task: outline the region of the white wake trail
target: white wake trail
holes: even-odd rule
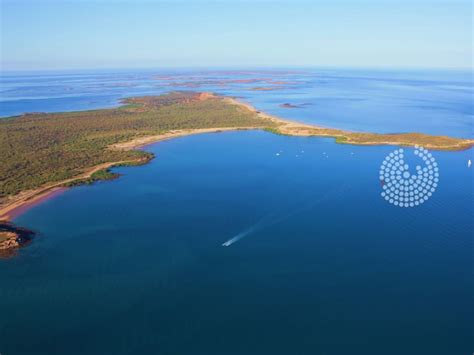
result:
[[[253,231],[249,229],[249,230],[243,232],[238,234],[238,235],[230,239],[221,245],[227,247],[231,245],[241,239],[248,235]]]
[[[269,216],[265,216],[267,217],[264,217],[259,221],[255,224],[246,230],[238,234],[221,245],[227,247],[252,233],[259,229],[264,223],[263,223],[267,218]]]
[[[265,227],[268,227],[279,223],[297,214],[314,207],[318,204],[326,200],[331,197],[334,197],[342,193],[346,190],[346,184],[343,184],[342,186],[336,189],[326,192],[321,198],[314,200],[310,200],[310,202],[284,215],[277,217],[272,218],[271,219],[272,215],[268,215],[264,217],[255,224],[246,230],[238,234],[232,238],[223,243],[222,246],[228,247],[245,237]]]

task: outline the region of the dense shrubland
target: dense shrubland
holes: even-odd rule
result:
[[[23,190],[35,188],[50,182],[57,182],[76,176],[88,168],[105,162],[146,160],[150,156],[143,151],[109,149],[110,145],[130,140],[140,136],[161,134],[171,130],[226,127],[266,127],[274,125],[271,121],[258,118],[255,113],[227,103],[224,99],[203,94],[187,93],[172,93],[163,96],[126,99],[124,106],[113,109],[48,114],[40,113],[27,114],[16,117],[0,119],[0,197],[15,194]]]

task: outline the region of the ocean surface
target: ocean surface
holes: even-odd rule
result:
[[[396,147],[366,147],[334,144],[333,139],[279,136],[257,130],[188,136],[145,147],[157,157],[145,166],[113,169],[123,175],[117,180],[73,188],[19,216],[14,222],[39,232],[37,238],[14,258],[0,260],[0,351],[1,355],[30,354],[290,355],[338,354],[435,354],[458,355],[473,353],[473,295],[474,168],[467,168],[468,159],[474,160],[472,149],[460,152],[432,152],[439,166],[440,181],[430,200],[415,208],[398,208],[381,198],[380,164]],[[183,89],[200,82],[196,90],[210,90],[241,97],[258,108],[283,117],[335,127],[384,132],[415,131],[472,137],[472,86],[466,73],[360,72],[342,71],[316,72],[245,73],[174,73],[172,81],[162,73],[120,73],[11,75],[2,77],[1,114],[7,116],[32,111],[60,111],[115,106],[121,97],[158,93],[176,89],[176,74]],[[242,80],[269,77],[275,82],[289,81],[292,85]],[[251,87],[283,86],[279,90],[259,91]],[[406,159],[412,169],[418,162],[414,157]],[[299,108],[280,108],[281,103],[289,103]],[[405,148],[408,157],[414,149]]]
[[[0,78],[0,117],[18,115],[27,112],[55,112],[91,109],[118,106],[121,98],[144,95],[154,95],[176,90],[212,91],[224,95],[235,96],[254,105],[265,112],[300,121],[329,127],[383,133],[414,132],[470,138],[474,138],[473,71],[402,71],[332,69],[307,69],[289,70],[278,70],[205,71],[201,70],[161,71],[156,70],[83,72],[67,73],[54,72],[32,73],[5,73]],[[296,106],[296,108],[281,108],[286,103]],[[262,88],[271,90],[253,90]]]

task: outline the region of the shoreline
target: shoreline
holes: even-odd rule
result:
[[[108,149],[125,150],[131,150],[140,149],[152,144],[167,140],[196,134],[215,133],[227,131],[250,130],[265,130],[275,134],[304,137],[331,137],[335,139],[335,143],[373,146],[380,145],[411,146],[420,145],[427,149],[436,150],[448,150],[452,151],[470,149],[474,144],[474,140],[432,136],[416,133],[383,134],[354,132],[338,129],[306,124],[280,118],[258,110],[250,104],[231,97],[217,96],[211,93],[204,93],[204,99],[215,98],[221,98],[223,101],[254,113],[258,118],[270,120],[276,124],[276,128],[267,128],[249,126],[237,127],[228,127],[206,128],[171,130],[163,134],[138,137],[128,141],[111,145]],[[123,164],[139,164],[145,162],[142,158],[134,160],[107,162],[88,168],[80,174],[72,178],[50,184],[31,190],[23,191],[14,196],[6,197],[4,201],[0,201],[0,221],[10,221],[37,205],[58,195],[67,190],[66,184],[80,181],[91,177],[96,172],[109,169],[115,166]],[[416,142],[425,139],[440,139],[446,144],[430,144],[426,142]]]
[[[0,216],[0,220],[5,221],[10,221],[16,218],[30,209],[40,204],[61,194],[68,189],[64,187],[56,187],[40,192],[39,192],[31,197],[26,199],[10,205],[4,216]]]
[[[30,243],[35,235],[35,232],[32,231],[25,228],[19,227],[9,222],[0,222],[0,259],[8,258],[14,256],[19,249],[24,246]]]
[[[70,188],[63,185],[91,177],[91,175],[101,170],[108,169],[121,164],[134,163],[140,163],[141,159],[136,160],[109,162],[98,165],[90,168],[78,176],[31,190],[24,191],[19,194],[6,199],[6,201],[0,204],[0,221],[10,222],[22,214],[41,203],[61,194]],[[225,127],[221,128],[201,129],[174,130],[160,135],[140,137],[126,142],[115,144],[108,148],[112,149],[129,150],[140,149],[152,144],[167,140],[191,135],[209,133],[217,133],[226,131],[247,130],[257,129],[260,127],[238,127],[232,128]]]
[[[351,131],[347,130],[315,125],[288,120],[259,111],[255,107],[248,103],[240,101],[230,97],[224,97],[225,101],[231,104],[239,106],[257,114],[261,118],[267,119],[271,120],[277,124],[277,128],[271,130],[273,133],[291,136],[312,137],[330,137],[335,138],[336,143],[345,144],[374,146],[381,145],[408,146],[414,146],[418,145],[431,150],[458,151],[469,149],[474,146],[474,139],[453,138],[448,136],[437,136],[419,133],[399,133],[389,134]],[[437,143],[431,143],[434,139]]]

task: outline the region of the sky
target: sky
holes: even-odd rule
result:
[[[213,1],[189,0],[185,1],[121,0],[0,0],[1,22],[0,64],[3,71],[16,70],[48,70],[116,68],[229,67],[296,67],[303,66],[407,68],[472,68],[473,47],[472,5],[470,0],[385,0],[237,1]]]

